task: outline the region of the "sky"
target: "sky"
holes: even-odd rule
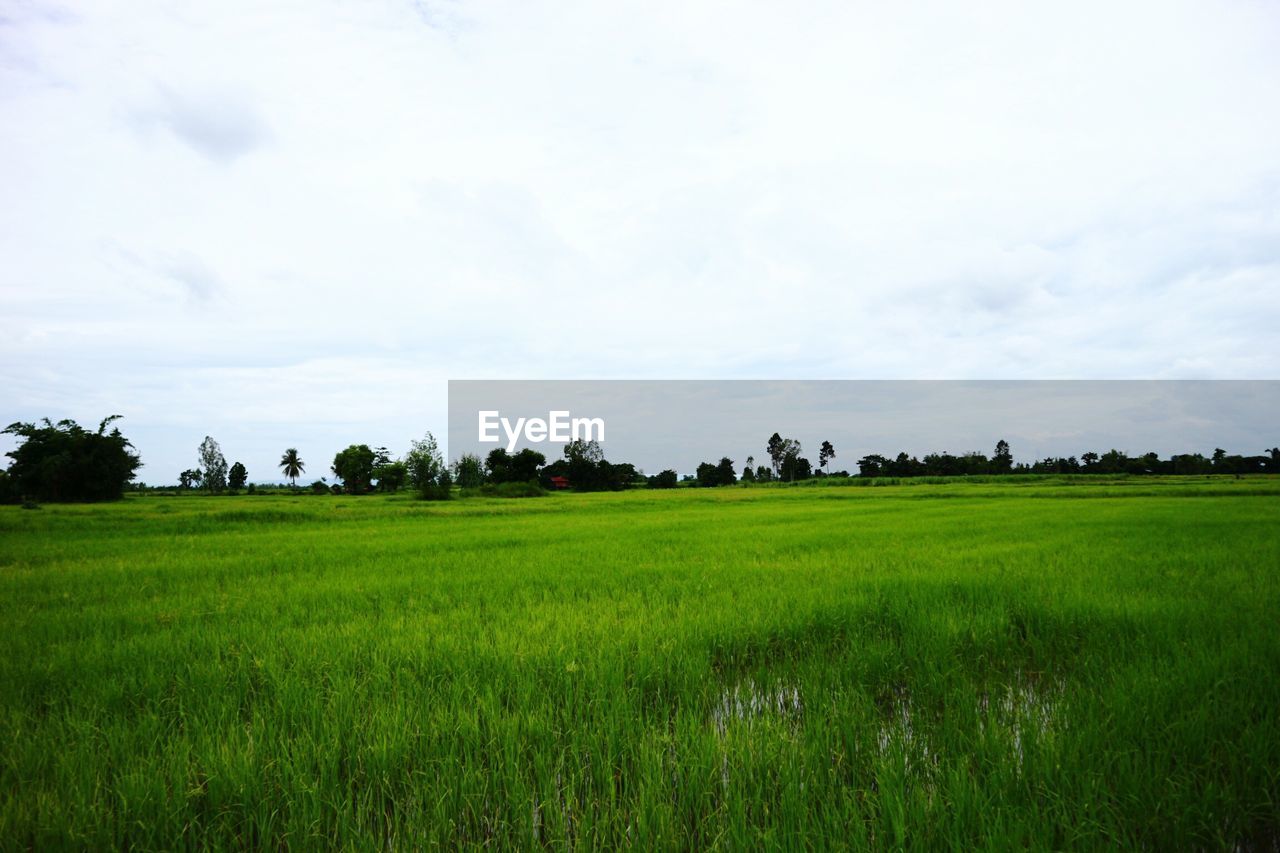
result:
[[[1271,379],[1280,376],[1280,5],[1262,2],[834,3],[300,1],[4,3],[0,19],[0,421],[72,418],[89,425],[112,413],[143,455],[142,480],[172,483],[209,434],[258,481],[274,479],[282,450],[296,446],[316,477],[353,441],[403,450],[426,431],[445,434],[448,379],[510,378],[857,379]]]
[[[1197,452],[1209,458],[1218,446],[1248,456],[1267,456],[1280,438],[1280,381],[1274,380],[709,380],[465,380],[449,382],[449,447],[454,457],[468,452],[484,458],[495,448],[537,450],[550,461],[561,458],[565,437],[555,440],[539,425],[530,436],[520,420],[558,421],[560,431],[570,438],[573,419],[599,421],[581,426],[583,439],[600,439],[607,459],[632,463],[648,474],[668,468],[691,475],[700,464],[730,457],[739,471],[750,457],[767,466],[766,444],[773,433],[799,441],[804,456],[816,466],[823,441],[835,446],[835,458],[829,471],[858,471],[858,459],[873,453],[893,458],[901,451],[921,459],[931,453],[981,453],[991,458],[998,441],[1006,441],[1018,463],[1120,450],[1135,458],[1154,451],[1162,458]]]

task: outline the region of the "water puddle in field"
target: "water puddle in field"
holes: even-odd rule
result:
[[[1012,682],[981,693],[976,698],[978,737],[993,736],[1007,744],[1014,760],[1015,771],[1020,773],[1028,739],[1040,740],[1066,728],[1066,718],[1059,711],[1065,687],[1064,682],[1045,678],[1037,673],[1017,673]],[[900,685],[881,695],[878,702],[883,718],[878,728],[876,745],[880,756],[898,755],[906,773],[923,775],[928,786],[930,773],[939,764],[939,757],[923,730],[928,728],[905,685]]]
[[[804,705],[798,688],[779,681],[768,687],[748,679],[722,691],[712,711],[712,723],[718,734],[724,735],[730,725],[739,722],[750,724],[755,721],[769,718],[791,722],[798,721],[803,713]]]
[[[1066,685],[1060,680],[1045,679],[1038,673],[1018,673],[1013,682],[997,690],[980,694],[977,703],[979,731],[984,733],[994,728],[1010,738],[1015,757],[1020,766],[1024,755],[1024,740],[1029,735],[1040,738],[1054,731],[1066,729],[1066,720],[1058,712]]]

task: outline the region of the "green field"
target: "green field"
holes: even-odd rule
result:
[[[1280,480],[1145,480],[1114,483],[960,483],[871,488],[729,488],[420,503],[405,497],[274,496],[142,498],[95,506],[0,507],[0,845],[7,847],[590,847],[677,848],[976,847],[1095,848],[1103,845],[1275,849],[1280,823]]]

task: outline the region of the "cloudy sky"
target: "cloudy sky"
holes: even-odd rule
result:
[[[435,0],[4,3],[0,7],[0,421],[71,417],[89,424],[116,412],[145,459],[142,480],[172,482],[208,433],[262,481],[286,446],[297,446],[317,476],[339,448],[355,440],[402,450],[426,429],[444,433],[447,378],[1274,378],[1280,375],[1280,7],[1271,2],[851,3],[480,2]]]

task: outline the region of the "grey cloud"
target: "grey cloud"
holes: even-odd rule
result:
[[[271,138],[270,126],[249,97],[228,91],[216,91],[180,93],[163,89],[159,104],[142,118],[144,123],[154,123],[166,128],[178,139],[214,163],[227,165],[266,144]]]
[[[163,258],[156,266],[156,270],[178,286],[188,297],[201,301],[208,300],[218,294],[223,288],[223,284],[215,272],[197,256],[187,253],[177,253]]]

